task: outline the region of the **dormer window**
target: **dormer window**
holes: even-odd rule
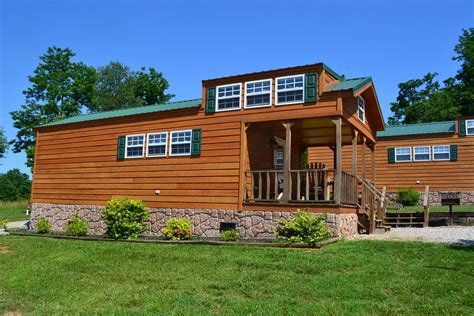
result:
[[[298,75],[296,76],[292,76],[282,77],[276,78],[276,90],[277,100],[276,104],[279,105],[299,103],[304,103],[304,75]]]
[[[357,100],[358,106],[358,117],[361,122],[365,123],[365,101],[362,96],[358,96]]]
[[[241,108],[241,83],[234,84],[219,86],[217,88],[217,107],[216,111],[220,111],[237,110]]]
[[[466,120],[466,134],[469,135],[474,135],[474,120]]]
[[[267,79],[265,80],[253,81],[245,83],[246,90],[245,91],[245,108],[253,108],[269,106],[271,105],[272,87],[272,79]]]

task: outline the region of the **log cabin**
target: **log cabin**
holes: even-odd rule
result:
[[[159,235],[167,220],[172,217],[183,217],[192,221],[195,236],[216,237],[221,230],[235,227],[243,238],[265,238],[273,236],[275,224],[281,219],[287,218],[299,209],[326,215],[326,222],[333,230],[335,235],[350,235],[362,230],[371,232],[383,221],[383,193],[378,190],[365,172],[354,173],[358,169],[366,170],[365,155],[359,160],[352,154],[352,172],[343,168],[343,147],[360,148],[374,152],[378,133],[384,130],[384,121],[371,77],[346,79],[322,63],[306,65],[212,79],[202,80],[202,97],[198,99],[81,115],[60,120],[37,127],[32,192],[32,225],[42,218],[47,218],[55,230],[63,230],[71,217],[77,214],[88,222],[91,233],[103,233],[106,228],[101,218],[101,212],[108,200],[121,197],[143,200],[150,212],[148,234]],[[303,154],[309,148],[329,148],[332,154],[332,165],[308,162]]]
[[[454,121],[387,126],[384,131],[377,131],[377,145],[371,156],[371,168],[366,169],[353,169],[354,161],[363,160],[365,155],[364,148],[357,151],[357,147],[343,147],[342,152],[342,170],[351,171],[354,175],[360,174],[364,177],[367,172],[370,180],[378,188],[386,187],[386,195],[396,198],[398,190],[402,188],[412,188],[420,193],[420,204],[423,199],[426,186],[429,186],[429,195],[428,200],[431,205],[440,205],[442,194],[456,192],[460,199],[460,204],[474,204],[474,130],[474,117],[457,117]],[[308,151],[308,161],[323,164],[328,167],[333,168],[332,150],[324,147],[310,147]]]

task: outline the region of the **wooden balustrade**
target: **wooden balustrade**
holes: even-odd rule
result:
[[[341,190],[341,203],[344,204],[354,205],[358,205],[358,181],[357,177],[353,175],[343,171],[341,179],[342,183]]]
[[[289,170],[289,184],[288,201],[295,202],[324,202],[333,201],[334,179],[334,169],[303,169],[299,170]],[[248,185],[250,182],[250,188],[245,189],[246,195],[244,198],[247,202],[259,201],[266,202],[273,201],[277,202],[283,200],[284,182],[284,170],[253,170],[245,172]]]

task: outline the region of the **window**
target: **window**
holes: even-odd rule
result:
[[[277,166],[283,166],[284,164],[284,150],[281,148],[274,150],[274,165]]]
[[[171,156],[175,156],[190,155],[191,153],[191,137],[192,131],[190,130],[185,130],[183,131],[175,131],[171,132],[170,153]]]
[[[241,105],[241,83],[237,84],[234,84],[222,86],[217,86],[217,107],[216,111],[223,111],[240,109]]]
[[[126,145],[125,158],[140,158],[144,156],[144,134],[139,134],[141,135],[127,135],[126,138]]]
[[[395,161],[398,162],[407,162],[411,161],[411,147],[402,147],[400,148],[395,148]]]
[[[163,132],[161,133],[155,133],[147,134],[147,157],[166,157],[167,141],[167,132]]]
[[[358,101],[358,117],[361,122],[365,123],[365,101],[362,96],[358,96],[357,103]]]
[[[445,160],[450,160],[450,146],[448,145],[444,145],[442,146],[433,146],[433,160],[438,160],[436,161]]]
[[[474,135],[474,120],[466,120],[466,134],[469,135]]]
[[[268,79],[266,80],[262,80],[249,82],[245,83],[246,88],[245,93],[245,108],[254,108],[267,106],[271,106],[271,89],[272,89],[271,85],[272,79]]]
[[[300,103],[304,102],[304,75],[295,76],[281,77],[276,79],[277,87],[276,86],[277,94],[277,105],[286,104]]]
[[[418,147],[414,147],[413,149],[414,161],[430,161],[430,146],[422,146]]]

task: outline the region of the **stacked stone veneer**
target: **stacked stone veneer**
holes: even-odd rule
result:
[[[461,205],[465,205],[474,204],[474,191],[463,191],[465,192],[460,192],[460,201]],[[434,192],[429,192],[429,198],[428,196],[429,204],[432,205],[441,205],[441,194],[439,193],[444,193],[448,191],[436,191]],[[418,204],[422,205],[424,198],[424,192],[420,192],[420,198]],[[391,192],[386,194],[395,199],[397,198],[397,194],[396,192]]]
[[[238,233],[244,238],[274,238],[275,227],[279,220],[289,218],[295,214],[294,212],[264,211],[243,211],[212,209],[164,209],[150,208],[150,217],[147,223],[149,230],[145,235],[162,236],[162,230],[169,218],[184,218],[193,221],[193,235],[205,237],[219,237],[220,223],[225,222],[235,223]],[[39,219],[46,218],[52,225],[54,231],[63,231],[70,220],[76,214],[81,218],[87,221],[89,226],[89,234],[103,234],[107,228],[100,216],[104,206],[84,205],[66,205],[33,203],[31,211],[31,220],[33,229]],[[328,213],[326,223],[333,231],[334,236],[345,236],[357,234],[357,214],[336,214]]]

